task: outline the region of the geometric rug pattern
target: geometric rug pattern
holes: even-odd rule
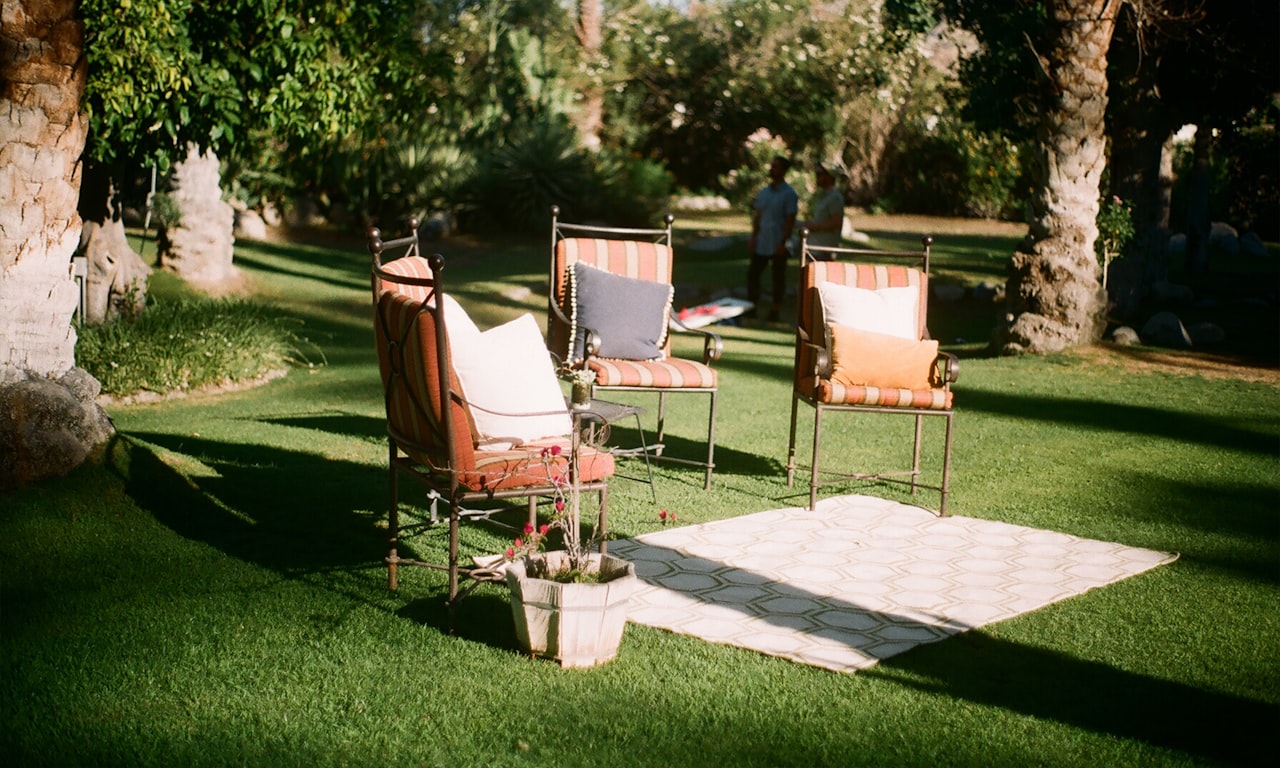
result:
[[[918,507],[863,495],[849,495],[822,500],[815,510],[788,508],[652,533],[609,543],[609,553],[634,562],[640,583],[632,596],[628,616],[630,621],[840,672],[853,672],[919,645],[1029,612],[1176,560],[1177,555],[993,521],[953,516],[944,518]]]

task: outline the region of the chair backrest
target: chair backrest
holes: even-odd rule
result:
[[[559,221],[558,205],[551,208],[552,224],[551,259],[549,274],[548,348],[560,355],[568,346],[572,308],[568,304],[568,270],[578,261],[618,275],[670,285],[672,281],[673,252],[672,247],[672,214],[666,214],[663,228],[630,228],[569,224]]]
[[[389,433],[400,447],[417,462],[441,470],[466,471],[476,466],[470,416],[459,395],[460,388],[452,366],[446,330],[440,276],[444,262],[438,253],[426,259],[419,254],[416,224],[413,235],[385,242],[376,228],[369,231],[375,316],[375,334]],[[384,261],[383,255],[389,251],[398,252],[398,257]]]
[[[917,338],[928,339],[927,319],[929,271],[929,253],[933,238],[925,236],[922,240],[922,249],[918,251],[891,251],[834,247],[809,246],[802,236],[801,260],[802,264],[798,290],[796,386],[808,391],[813,383],[802,379],[802,371],[811,371],[810,349],[799,341],[805,337],[812,343],[829,346],[827,324],[818,288],[819,283],[827,282],[874,291],[886,288],[914,287],[918,289]]]

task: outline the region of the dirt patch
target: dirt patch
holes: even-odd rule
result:
[[[1092,364],[1113,366],[1129,372],[1142,373],[1156,373],[1183,376],[1201,376],[1211,379],[1232,379],[1280,386],[1280,368],[1229,356],[1210,353],[1142,347],[1128,347],[1109,344],[1100,344],[1071,350],[1070,354]]]

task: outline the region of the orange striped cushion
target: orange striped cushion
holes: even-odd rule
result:
[[[459,481],[469,489],[489,491],[551,484],[553,478],[564,478],[568,471],[568,440],[562,446],[565,450],[558,456],[543,458],[541,451],[548,443],[543,441],[507,451],[477,453],[475,467],[459,474]],[[592,482],[612,476],[614,472],[614,457],[609,452],[584,446],[579,450],[579,477],[582,482]]]
[[[422,308],[422,303],[402,294],[391,292],[378,297],[375,331],[388,425],[406,444],[402,446],[418,462],[436,466],[447,465],[448,441],[444,435],[440,402],[440,381],[436,355],[435,324],[432,314]],[[472,462],[471,426],[465,408],[454,400],[451,404],[452,439],[460,466],[470,466]],[[458,384],[450,371],[451,386],[456,390]]]
[[[408,256],[389,262],[382,267],[383,271],[394,275],[418,278],[431,278],[433,274],[428,262],[423,256]],[[427,286],[410,285],[384,280],[379,280],[378,294],[388,290],[403,294],[419,302],[426,300],[433,289]]]
[[[590,366],[597,374],[597,386],[637,386],[667,388],[714,388],[717,384],[717,371],[700,362],[674,358],[655,361],[629,361],[597,358],[591,361]]]
[[[943,389],[926,389],[922,390],[883,388],[858,385],[854,386],[845,386],[829,380],[819,380],[814,398],[825,404],[867,405],[875,406],[943,410],[952,408],[952,391]]]

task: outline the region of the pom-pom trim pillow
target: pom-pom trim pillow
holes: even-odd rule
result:
[[[586,329],[594,330],[601,337],[601,348],[596,352],[600,357],[627,360],[655,360],[664,357],[673,292],[672,285],[614,274],[582,262],[575,262],[568,271],[569,298],[572,309],[568,358],[575,361],[583,359]]]

